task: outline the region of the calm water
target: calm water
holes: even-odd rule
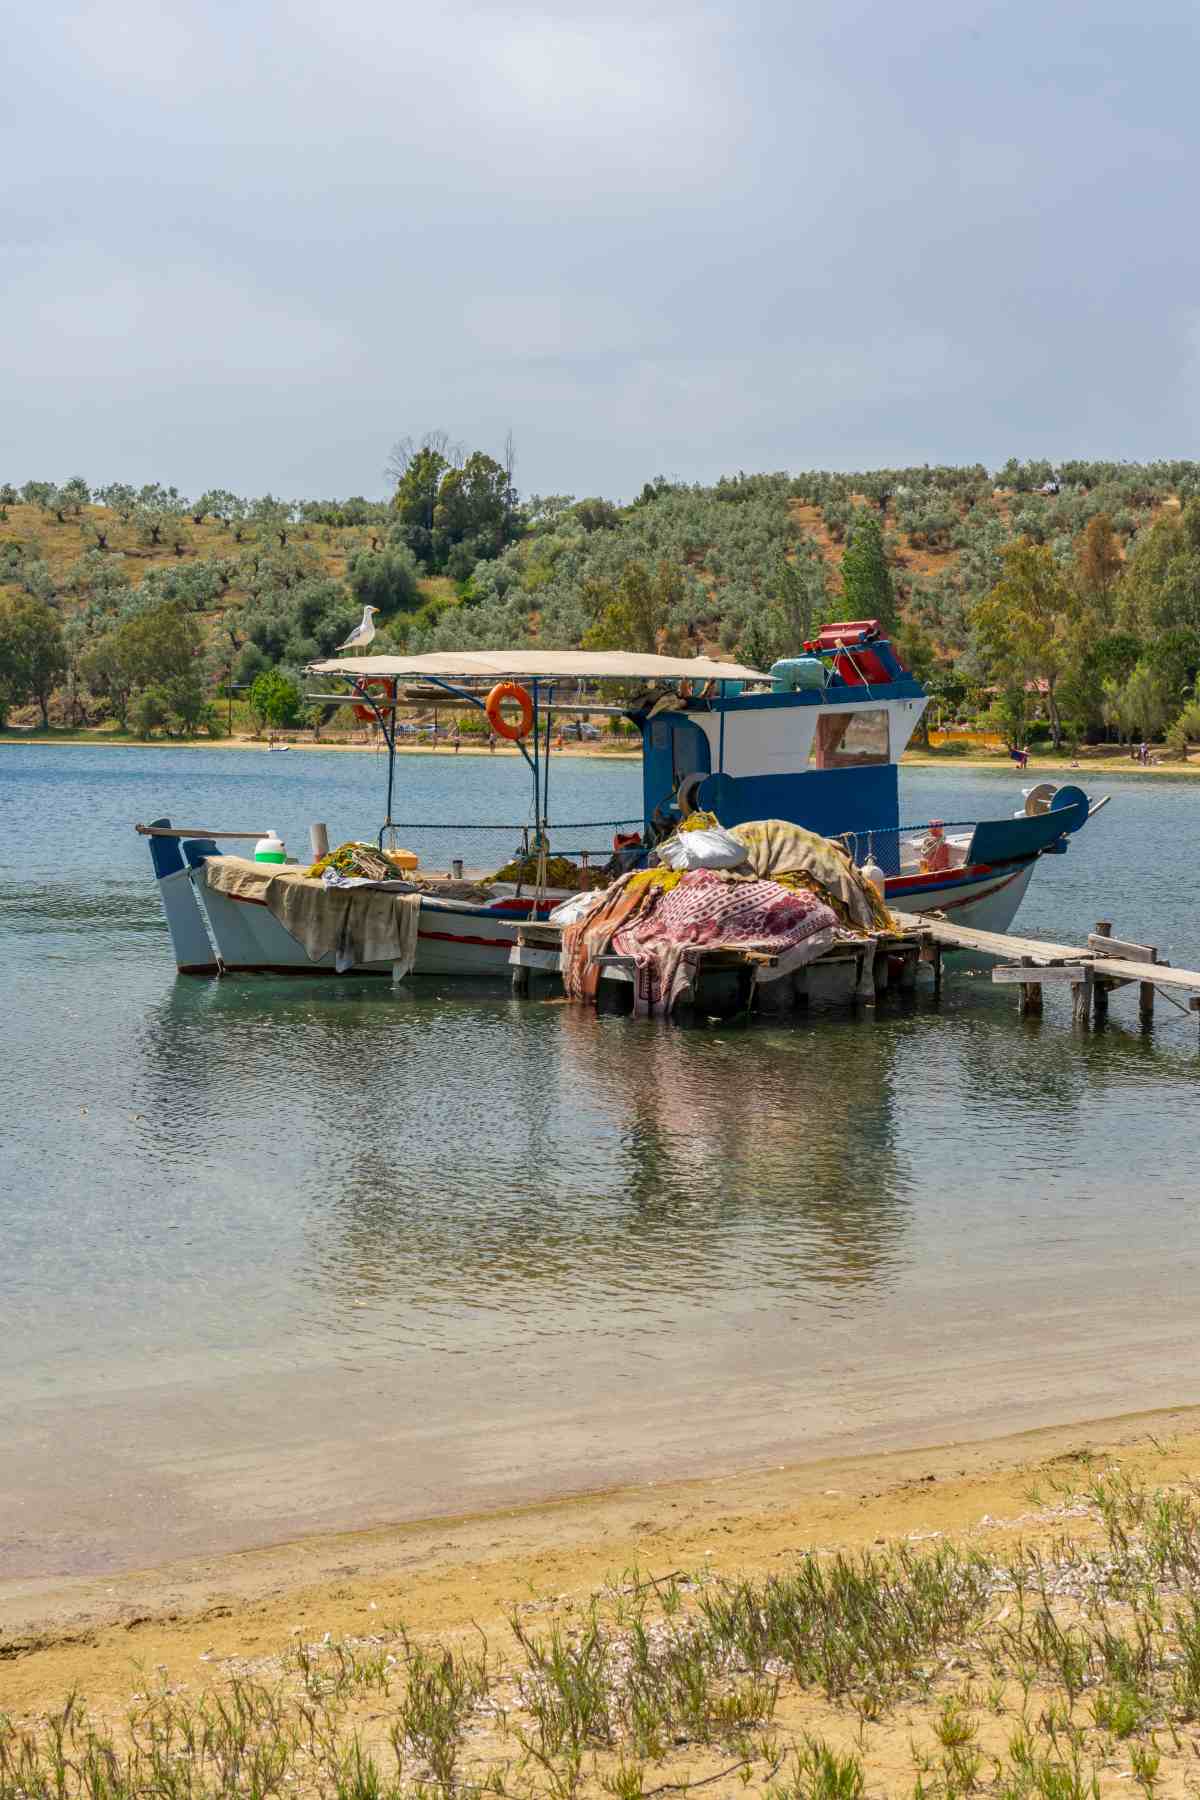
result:
[[[1040,1025],[1019,1023],[1011,992],[956,979],[943,1006],[686,1034],[449,985],[177,979],[136,821],[167,813],[187,825],[279,829],[298,853],[316,816],[334,837],[374,833],[384,769],[373,754],[0,748],[0,986],[4,995],[5,1073],[0,1145],[0,1464],[0,1573],[112,1566],[163,1550],[262,1540],[299,1527],[426,1512],[551,1488],[925,1435],[1195,1400],[1191,1298],[1196,1262],[1197,1026],[1163,1002],[1153,1035],[1142,1036],[1123,993],[1103,1034],[1073,1032],[1057,999]],[[1065,856],[1042,864],[1021,914],[1021,928],[1071,938],[1103,915],[1181,964],[1200,967],[1200,786],[1131,777],[1097,785],[1116,796]],[[515,761],[407,757],[396,812],[412,820],[525,818],[528,785]],[[953,771],[904,775],[905,818],[997,816],[1018,802],[1015,778]],[[638,766],[563,760],[552,773],[552,811],[572,823],[637,813]],[[500,861],[515,845],[510,831],[466,843],[468,859]],[[433,861],[465,849],[449,835],[420,841]]]

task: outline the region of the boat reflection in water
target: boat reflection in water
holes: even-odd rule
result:
[[[155,1109],[161,1159],[225,1190],[269,1148],[273,1205],[272,1286],[290,1271],[288,1304],[304,1323],[384,1341],[450,1348],[487,1336],[638,1324],[661,1329],[700,1308],[846,1307],[889,1285],[904,1257],[916,1171],[896,1146],[894,1058],[904,1049],[893,1022],[815,1017],[811,1026],[689,1034],[491,996],[398,1000],[390,991],[349,982],[312,988],[267,981],[177,985],[143,1036],[146,1102]]]

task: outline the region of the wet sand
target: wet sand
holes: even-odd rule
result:
[[[649,1575],[705,1567],[722,1574],[769,1573],[812,1546],[855,1549],[895,1539],[920,1542],[938,1535],[1036,1533],[1029,1523],[1037,1486],[1083,1457],[1118,1457],[1125,1470],[1151,1483],[1193,1474],[1200,1459],[1200,1408],[1119,1417],[972,1442],[950,1442],[871,1456],[853,1455],[687,1482],[642,1483],[604,1492],[489,1511],[465,1512],[362,1532],[300,1538],[236,1555],[199,1554],[115,1575],[0,1583],[0,1654],[5,1708],[15,1715],[54,1705],[75,1685],[96,1705],[124,1703],[142,1671],[163,1664],[194,1693],[229,1673],[225,1659],[278,1655],[298,1630],[309,1639],[374,1631],[397,1619],[416,1633],[451,1634],[480,1626],[490,1633],[501,1627],[513,1603],[540,1596],[574,1600],[633,1567]]]
[[[1103,1245],[1084,1257],[1069,1287],[1060,1268],[1013,1270],[996,1282],[984,1264],[945,1295],[935,1269],[918,1285],[860,1312],[824,1314],[818,1330],[801,1330],[761,1310],[715,1317],[701,1347],[685,1334],[641,1343],[587,1333],[571,1337],[555,1359],[537,1335],[498,1356],[489,1348],[336,1361],[318,1358],[283,1369],[232,1359],[189,1380],[106,1366],[92,1390],[47,1397],[10,1383],[0,1415],[5,1494],[0,1539],[0,1578],[27,1583],[116,1573],[178,1557],[226,1554],[310,1533],[372,1527],[528,1504],[630,1483],[688,1479],[943,1443],[981,1443],[1017,1432],[1193,1403],[1196,1397],[1190,1258],[1130,1247],[1115,1269]]]

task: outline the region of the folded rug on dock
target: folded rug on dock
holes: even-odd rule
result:
[[[303,948],[313,963],[332,954],[337,972],[370,964],[391,964],[398,977],[410,972],[416,957],[420,894],[395,894],[375,888],[332,888],[299,872],[255,863],[241,857],[209,857],[203,865],[206,884],[234,899],[265,905],[282,926]]]

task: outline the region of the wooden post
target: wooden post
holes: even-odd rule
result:
[[[1153,982],[1141,982],[1139,986],[1139,1016],[1140,1022],[1144,1027],[1153,1024],[1154,1012],[1155,990]]]
[[[1101,1024],[1107,1017],[1109,988],[1103,978],[1097,978],[1092,981],[1092,1016],[1094,1024]],[[1095,934],[1100,937],[1107,938],[1112,936],[1112,921],[1101,920],[1095,924]]]
[[[874,940],[868,940],[864,945],[863,950],[858,960],[858,977],[854,997],[855,1002],[868,1001],[873,1000],[875,991],[874,969],[876,945]]]
[[[531,972],[529,967],[514,963],[512,967],[511,983],[512,993],[515,998],[527,998],[530,991],[530,978]]]
[[[906,948],[902,953],[901,967],[898,982],[900,990],[906,992],[912,992],[916,988],[917,976],[918,952],[916,948]]]
[[[1019,1015],[1023,1017],[1041,1017],[1043,1010],[1043,991],[1041,982],[1021,983],[1019,1009]],[[1035,967],[1032,956],[1025,955],[1021,959],[1021,966],[1031,968]]]
[[[1095,983],[1093,970],[1090,966],[1086,969],[1083,981],[1073,988],[1073,1018],[1075,1023],[1086,1022],[1092,1007],[1093,991]]]

